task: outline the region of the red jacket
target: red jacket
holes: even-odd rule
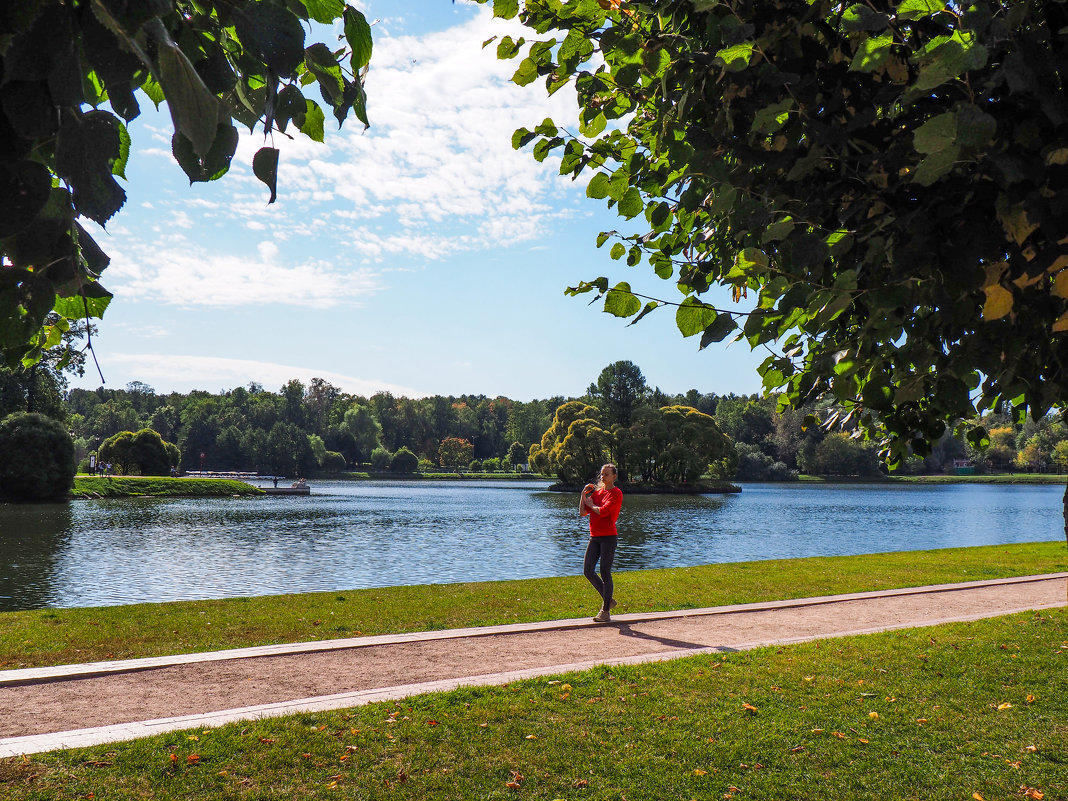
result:
[[[600,508],[600,515],[593,511],[589,512],[590,533],[591,537],[617,535],[616,523],[621,509],[622,499],[622,491],[614,485],[610,490],[600,489],[590,494],[590,498],[594,505]]]

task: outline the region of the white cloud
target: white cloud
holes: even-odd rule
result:
[[[366,267],[340,266],[319,261],[309,261],[297,264],[280,264],[278,244],[268,240],[258,243],[256,255],[215,253],[198,247],[179,237],[167,236],[174,245],[165,248],[136,244],[132,250],[113,250],[109,273],[110,285],[117,296],[186,307],[206,306],[220,308],[277,303],[323,309],[356,302],[382,288],[377,273]]]
[[[362,378],[312,367],[219,357],[156,353],[136,354],[110,353],[106,357],[112,367],[119,367],[148,384],[161,383],[167,385],[169,391],[188,391],[194,389],[226,390],[256,382],[272,392],[294,378],[307,385],[312,378],[318,377],[351,394],[369,396],[381,391],[388,391],[395,395],[416,398],[426,396],[426,392],[373,378]]]

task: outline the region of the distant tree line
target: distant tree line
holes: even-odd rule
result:
[[[0,368],[0,420],[16,412],[36,412],[58,421],[71,434],[80,464],[93,453],[131,472],[179,470],[251,471],[288,476],[366,469],[406,472],[422,469],[510,469],[528,463],[554,425],[558,408],[571,401],[594,410],[586,419],[595,419],[602,431],[629,429],[629,441],[616,458],[633,464],[635,478],[656,470],[657,459],[646,452],[648,443],[659,436],[665,449],[672,446],[661,426],[670,407],[688,407],[709,418],[733,444],[739,480],[792,480],[800,473],[849,476],[875,475],[882,469],[876,448],[848,431],[826,430],[805,420],[808,414],[827,421],[839,410],[833,404],[778,411],[775,399],[698,392],[669,394],[648,385],[639,367],[626,360],[606,366],[581,398],[557,396],[527,401],[481,395],[435,396],[413,399],[380,392],[369,397],[350,394],[317,377],[306,385],[294,379],[273,392],[255,383],[223,392],[158,393],[145,383],[133,381],[124,389],[67,389],[65,373],[84,369],[80,362],[45,359],[29,369]],[[940,438],[929,457],[907,461],[904,471],[934,473],[951,471],[955,460],[971,461],[980,471],[1068,471],[1068,431],[1057,416],[1019,424],[1007,415],[987,415],[981,421],[990,433],[990,447],[983,452],[950,435]],[[682,473],[692,473],[696,457],[691,455],[679,462]],[[555,466],[535,460],[534,469],[554,474]],[[129,452],[135,439],[139,460],[114,455]]]

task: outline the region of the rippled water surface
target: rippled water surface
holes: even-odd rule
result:
[[[59,505],[0,505],[0,610],[105,605],[398,585],[578,575],[588,531],[576,513],[576,496],[546,492],[546,482],[317,482],[311,497],[154,500],[136,499],[81,501]],[[1062,539],[1062,488],[1054,486],[910,485],[792,485],[746,484],[741,494],[725,496],[626,496],[620,523],[619,569],[651,568],[764,559],[878,552]]]

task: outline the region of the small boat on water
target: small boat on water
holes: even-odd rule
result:
[[[279,487],[268,487],[263,489],[268,495],[289,496],[305,496],[310,495],[310,486],[306,484],[301,486]]]
[[[277,486],[265,488],[265,492],[269,495],[292,496],[305,496],[310,495],[310,487],[305,479],[302,478],[287,487],[279,487]]]

